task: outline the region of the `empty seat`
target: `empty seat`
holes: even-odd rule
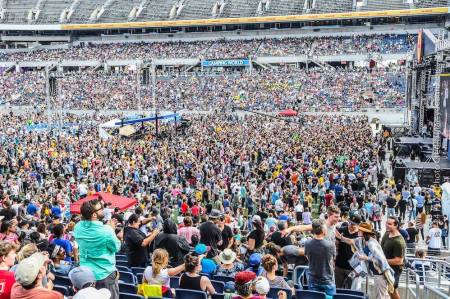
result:
[[[129,272],[125,272],[119,271],[119,282],[122,282],[132,284],[137,284],[137,278],[133,273]]]
[[[69,278],[65,276],[55,275],[54,285],[67,286],[71,286],[72,284]]]
[[[125,266],[119,266],[117,265],[116,267],[118,271],[123,272],[127,272],[134,273],[131,269]]]
[[[178,276],[172,276],[174,277],[170,277],[170,287],[174,289],[178,288],[179,286],[179,281],[180,277]]]
[[[56,285],[54,285],[53,290],[58,292],[62,294],[62,295],[66,297],[70,296],[70,293],[68,287],[64,286]]]
[[[336,293],[339,294],[345,294],[359,296],[363,296],[363,297],[365,296],[364,292],[360,291],[345,289],[336,289]]]
[[[333,299],[365,299],[365,296],[364,295],[362,296],[353,295],[347,294],[335,294],[333,297]]]
[[[176,299],[207,299],[207,293],[205,292],[192,290],[182,289],[176,289],[175,292]]]
[[[215,275],[213,278],[214,280],[219,281],[226,283],[226,282],[233,281],[234,283],[234,277],[219,275]]]
[[[119,292],[124,293],[137,293],[137,289],[136,284],[124,283],[120,282],[119,285]]]
[[[140,273],[142,274],[143,272],[144,274],[145,268],[139,267],[131,267],[132,272],[136,275]]]
[[[120,299],[144,299],[144,297],[136,294],[126,293],[121,293],[119,294]]]
[[[211,280],[211,282],[214,288],[217,293],[223,293],[225,287],[225,283],[221,281]]]

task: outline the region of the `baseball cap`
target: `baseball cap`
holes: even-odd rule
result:
[[[353,213],[349,218],[349,222],[350,224],[354,224],[358,225],[362,222],[362,218],[359,214],[355,213]]]
[[[203,258],[201,262],[202,270],[201,272],[203,273],[210,274],[214,273],[216,271],[217,265],[213,260],[207,258]]]
[[[80,290],[85,286],[90,283],[92,283],[96,282],[95,276],[92,270],[89,268],[85,266],[80,266],[73,269],[69,272],[68,276],[72,283],[72,285],[76,288],[74,289]]]
[[[197,255],[200,255],[204,254],[210,250],[210,248],[208,248],[205,244],[201,243],[195,246],[194,250]]]
[[[252,222],[261,222],[262,221],[260,216],[258,215],[254,215],[252,218]]]
[[[262,255],[259,253],[254,253],[250,255],[249,260],[249,265],[253,267],[256,266],[260,265],[262,259]]]
[[[256,281],[255,282],[255,291],[260,295],[266,295],[269,293],[270,289],[270,285],[268,280],[264,277],[257,277]]]
[[[77,292],[72,298],[75,299],[93,299],[91,298],[100,299],[110,299],[111,297],[111,293],[108,289],[104,288],[98,290],[93,287],[88,287]]]
[[[234,293],[235,291],[235,285],[234,281],[229,281],[225,283],[224,289],[224,293]]]
[[[47,260],[46,256],[39,252],[37,252],[28,257],[21,261],[18,265],[15,274],[15,280],[23,286],[27,286],[32,284],[36,279],[39,273],[41,268]]]
[[[221,216],[221,212],[219,210],[215,209],[211,210],[211,212],[209,216],[209,218],[214,219],[216,219],[220,217]]]
[[[235,284],[242,285],[243,285],[252,281],[256,278],[256,274],[254,272],[250,271],[240,271],[242,272],[238,272],[235,276]]]

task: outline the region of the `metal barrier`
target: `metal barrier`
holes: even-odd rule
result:
[[[433,298],[438,298],[449,299],[450,297],[450,296],[447,295],[440,290],[430,286],[426,285],[425,284],[424,289],[423,299],[430,299],[431,296],[434,295]]]
[[[409,285],[410,283],[410,278],[412,274],[416,282],[420,281],[420,277],[419,276],[413,269],[407,268],[406,275],[406,290],[405,288],[406,295],[406,299],[409,299],[410,292],[412,293],[413,297],[413,298],[417,298],[419,294],[420,290],[420,285],[419,283],[415,283],[415,289],[411,288],[413,287]]]

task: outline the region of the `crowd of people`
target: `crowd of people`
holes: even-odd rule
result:
[[[178,110],[182,109],[201,110],[242,108],[265,111],[277,111],[288,108],[295,108],[302,111],[333,111],[345,108],[356,109],[371,107],[404,107],[405,84],[404,68],[397,66],[387,68],[312,68],[308,70],[295,68],[272,70],[255,70],[251,72],[237,72],[217,74],[198,73],[187,76],[164,74],[157,77],[156,92],[156,101],[153,100],[153,85],[141,84],[141,108],[151,109],[156,104],[162,110]],[[86,71],[68,72],[56,80],[56,97],[51,98],[52,106],[70,109],[138,109],[137,81],[135,71],[112,72]],[[36,106],[46,104],[46,81],[44,73],[34,72],[7,73],[0,77],[0,103],[7,103],[13,106],[19,105]]]
[[[31,125],[46,122],[46,116],[39,113],[10,114],[0,116],[0,221],[0,279],[4,287],[0,290],[2,298],[63,298],[53,289],[60,276],[68,278],[77,298],[119,298],[119,284],[126,275],[118,264],[120,254],[125,259],[128,267],[141,267],[142,275],[138,290],[140,294],[150,297],[173,297],[171,278],[176,277],[180,288],[207,292],[212,295],[218,293],[212,282],[217,276],[230,278],[223,291],[237,298],[265,298],[273,288],[283,289],[275,297],[283,298],[300,287],[302,280],[293,281],[292,268],[301,265],[308,266],[305,287],[332,295],[342,288],[361,290],[361,282],[368,273],[375,278],[375,298],[398,298],[399,279],[406,264],[406,247],[414,249],[427,241],[430,251],[436,247],[449,223],[436,212],[441,195],[438,187],[429,189],[388,178],[383,166],[386,139],[372,130],[366,117],[332,116],[303,116],[301,123],[263,117],[235,114],[190,115],[191,125],[182,132],[175,132],[169,123],[160,129],[170,131],[169,136],[163,139],[146,136],[140,139],[113,137],[106,140],[98,137],[97,124],[115,116],[67,115],[65,121],[75,125],[73,130],[62,132],[55,130],[30,130]],[[70,213],[70,204],[98,192],[136,198],[136,205],[122,210],[109,204],[102,195],[96,200],[83,202],[79,215]],[[428,214],[422,194],[432,196],[434,202]],[[411,214],[404,214],[403,201],[416,203]],[[423,235],[427,217],[433,218],[432,228]],[[406,229],[402,226],[407,217],[413,222]],[[381,219],[387,219],[385,227],[381,227]],[[435,238],[441,225],[439,240]]]
[[[320,37],[285,38],[250,39],[236,40],[199,41],[155,42],[134,42],[106,44],[87,43],[79,46],[70,46],[59,49],[41,49],[11,53],[5,52],[0,52],[0,61],[48,61],[71,60],[123,60],[138,59],[149,60],[153,58],[195,58],[214,59],[247,58],[255,56],[283,56],[306,55],[330,55],[353,54],[379,54],[406,53],[414,47],[416,37],[414,35],[388,34],[383,35],[328,36]]]

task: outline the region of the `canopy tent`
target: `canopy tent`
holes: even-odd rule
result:
[[[101,198],[104,203],[110,203],[112,204],[111,208],[118,208],[123,211],[136,204],[137,200],[132,198],[128,198],[103,192],[99,192],[71,204],[70,207],[70,214],[80,214],[80,209],[83,203],[87,201],[91,201],[92,200]]]
[[[297,111],[296,111],[292,109],[286,109],[280,112],[279,113],[280,116],[284,116],[289,117],[296,116],[298,114]]]

